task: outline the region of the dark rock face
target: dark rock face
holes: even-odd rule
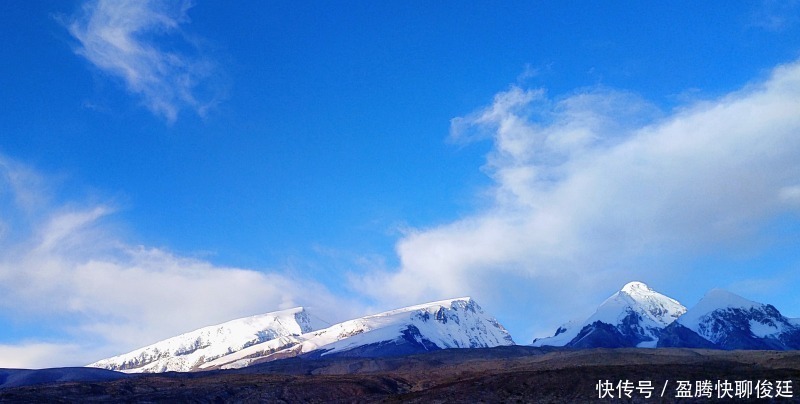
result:
[[[698,326],[701,330],[709,333],[721,335],[718,345],[724,349],[782,349],[766,339],[756,337],[751,334],[749,320],[754,320],[770,324],[774,324],[773,318],[781,316],[773,306],[767,306],[767,310],[772,312],[765,313],[759,310],[746,310],[739,308],[730,308],[722,310],[717,310],[712,313],[707,322],[702,323]],[[764,314],[772,314],[769,316]]]
[[[635,346],[639,343],[652,340],[646,333],[642,325],[642,317],[637,313],[629,310],[627,315],[623,318],[617,328],[627,339],[636,342],[631,346]]]
[[[441,348],[429,340],[422,336],[418,328],[413,325],[411,325],[403,331],[402,336],[402,341],[410,346],[415,347],[417,352],[423,352],[437,350]]]
[[[568,343],[566,347],[577,348],[614,348],[633,347],[638,343],[636,339],[621,333],[617,327],[598,321],[584,327],[573,340]]]
[[[652,339],[641,326],[642,320],[639,314],[629,310],[627,315],[623,318],[617,326],[597,321],[584,327],[573,340],[566,344],[566,347],[579,348],[611,348],[634,347],[643,342],[652,341]]]
[[[575,337],[564,346],[574,348],[615,348],[645,346],[733,350],[800,350],[800,325],[797,321],[786,318],[773,306],[749,301],[724,291],[710,291],[711,299],[701,310],[708,310],[709,304],[713,309],[699,316],[682,317],[662,329],[642,326],[648,322],[643,321],[641,314],[629,308],[622,312],[624,316],[613,325],[597,321],[583,327]],[[648,341],[649,345],[640,345]]]
[[[657,343],[657,347],[672,347],[693,348],[716,349],[720,349],[720,347],[700,336],[690,329],[682,325],[677,322],[673,322],[663,330]]]
[[[779,336],[779,340],[783,345],[792,349],[796,350],[800,349],[800,328],[784,333]]]
[[[800,328],[792,324],[772,305],[750,308],[730,307],[717,309],[702,318],[696,326],[702,335],[711,336],[712,342],[685,327],[678,327],[675,323],[666,329],[661,338],[668,340],[659,342],[658,346],[697,347],[703,347],[703,342],[697,339],[703,339],[717,349],[736,350],[789,350],[800,349]],[[776,329],[781,328],[786,331],[776,335],[761,336],[755,335],[752,328],[755,324],[759,324]]]
[[[392,357],[422,353],[443,349],[422,336],[419,330],[416,326],[411,325],[403,331],[401,337],[395,340],[387,341],[364,345],[344,351],[331,353],[325,355],[325,351],[320,350],[311,352],[301,356],[305,358],[365,358]]]

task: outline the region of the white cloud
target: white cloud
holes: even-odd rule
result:
[[[215,66],[209,59],[202,56],[196,43],[180,27],[188,22],[187,12],[193,5],[192,1],[132,0],[89,0],[84,5],[80,14],[74,17],[68,25],[69,32],[81,43],[76,52],[102,71],[123,80],[127,90],[140,96],[148,109],[172,122],[176,120],[180,109],[187,108],[194,110],[201,115],[215,102],[216,94],[199,94],[208,83]]]
[[[0,344],[0,357],[2,360],[0,367],[7,368],[22,368],[26,369],[52,367],[53,363],[53,358],[60,358],[66,363],[80,363],[82,354],[80,346],[69,344],[37,343],[21,343],[14,345],[8,345]]]
[[[798,20],[797,11],[800,6],[800,1],[794,0],[763,0],[760,2],[755,3],[755,10],[751,16],[750,23],[752,26],[770,31],[777,32],[786,30],[797,24]]]
[[[515,86],[495,96],[493,104],[463,118],[453,119],[451,137],[464,141],[490,137],[494,145],[483,170],[494,180],[489,207],[452,223],[411,232],[396,244],[401,264],[396,270],[373,273],[360,281],[367,290],[382,290],[374,297],[399,304],[468,293],[483,299],[498,311],[528,310],[536,315],[530,322],[567,320],[569,309],[554,313],[554,307],[586,308],[598,304],[598,299],[633,278],[686,281],[687,270],[663,264],[711,252],[751,245],[766,222],[789,209],[796,209],[800,167],[800,63],[778,67],[767,80],[712,101],[697,103],[665,115],[634,95],[605,89],[585,89],[562,99],[550,100],[542,90],[527,90]],[[722,276],[704,272],[705,279]],[[376,285],[388,285],[388,293]]]
[[[788,185],[779,190],[779,195],[782,201],[788,204],[800,205],[800,185]]]
[[[0,257],[0,308],[6,321],[21,327],[43,328],[42,339],[13,345],[0,345],[0,367],[29,367],[81,365],[200,327],[240,317],[303,305],[310,306],[322,319],[342,320],[359,314],[362,307],[347,299],[334,296],[327,288],[312,280],[280,273],[217,266],[202,260],[183,257],[158,248],[131,245],[120,238],[107,222],[115,209],[107,205],[42,204],[37,212],[23,213],[17,193],[45,194],[47,189],[34,186],[48,181],[19,164],[0,164],[0,189],[9,190],[0,195],[0,222],[19,216],[26,216],[3,240],[3,253]],[[31,179],[25,187],[18,181],[14,187],[8,179],[20,177],[19,169]]]

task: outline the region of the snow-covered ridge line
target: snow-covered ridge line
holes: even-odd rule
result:
[[[662,346],[673,346],[710,347],[722,349],[754,349],[787,350],[800,349],[800,324],[797,320],[785,317],[772,305],[755,302],[721,289],[712,289],[699,302],[665,331],[669,337]]]
[[[438,349],[490,347],[515,344],[507,330],[493,317],[488,314],[469,296],[404,307],[358,318],[331,325],[320,320],[301,307],[243,318],[185,333],[127,353],[98,361],[88,366],[131,373],[202,370],[236,368],[267,361],[296,356],[309,357],[337,356],[374,357],[410,354]],[[587,320],[564,324],[553,336],[533,340],[533,346],[566,346],[576,348],[613,347],[676,347],[734,349],[800,349],[800,320],[785,317],[773,306],[752,301],[720,289],[711,290],[697,305],[688,310],[677,301],[657,292],[641,282],[630,282],[603,302]]]
[[[750,309],[762,307],[766,305],[749,300],[730,292],[716,288],[711,290],[687,313],[680,320],[681,323],[690,324],[698,322],[702,316],[706,316],[714,311],[731,308]]]
[[[641,282],[631,282],[601,304],[595,313],[585,321],[568,323],[558,329],[552,337],[534,339],[533,346],[564,346],[576,348],[657,347],[675,347],[721,349],[758,349],[777,350],[800,349],[800,321],[785,317],[773,306],[752,301],[722,289],[712,289],[695,306],[688,310],[675,300],[656,292]]]
[[[474,299],[468,296],[464,297],[447,299],[400,308],[391,310],[376,314],[366,316],[361,318],[379,317],[392,315],[398,313],[422,310],[428,310],[434,307],[447,307],[452,306],[453,303],[458,302],[474,302]]]
[[[336,355],[353,356],[385,356],[439,349],[490,347],[502,345],[512,345],[513,341],[505,328],[492,317],[484,313],[481,307],[471,298],[465,297],[434,302],[397,309],[346,321],[321,330],[314,331],[300,336],[277,339],[247,348],[204,365],[203,369],[220,368],[239,368],[261,362],[293,356],[313,355],[324,356]]]
[[[239,319],[185,333],[127,353],[93,363],[89,366],[134,373],[176,371],[188,371],[246,366],[253,363],[300,355],[331,355],[382,356],[418,352],[435,349],[487,347],[514,344],[506,329],[490,316],[470,297],[443,300],[396,309],[331,325],[316,321],[303,307]]]
[[[204,363],[259,343],[283,336],[298,335],[327,325],[309,314],[305,308],[298,307],[290,309],[242,318],[211,326],[205,327],[170,338],[127,353],[98,361],[87,366],[134,373],[146,372],[187,371],[195,370]]]

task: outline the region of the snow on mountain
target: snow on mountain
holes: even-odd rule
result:
[[[594,314],[582,323],[574,323],[559,327],[554,336],[534,340],[532,346],[608,347],[637,346],[644,347],[655,347],[660,331],[686,312],[686,308],[677,301],[655,291],[642,282],[630,282],[600,305]]]
[[[746,299],[740,296],[721,289],[712,289],[694,306],[679,321],[682,325],[686,326],[699,334],[709,337],[712,342],[716,342],[714,336],[705,326],[708,319],[721,312],[726,312],[740,310],[747,312],[762,312],[766,310],[766,305]],[[762,336],[779,332],[780,325],[769,321],[763,324],[770,330]]]
[[[458,298],[398,309],[343,322],[327,328],[297,336],[287,336],[255,345],[200,366],[204,369],[221,368],[238,368],[261,362],[296,356],[350,356],[363,357],[400,355],[449,348],[478,348],[515,344],[506,329],[490,316],[471,298]]]
[[[290,357],[329,357],[333,356],[374,357],[401,355],[448,348],[479,348],[515,344],[506,329],[469,297],[439,301],[389,311],[330,325],[318,320],[301,307],[239,319],[189,332],[122,355],[98,361],[87,366],[130,373],[203,370],[234,368]],[[583,322],[573,321],[561,326],[553,336],[534,340],[532,346],[563,346],[576,348],[613,347],[675,347],[737,349],[800,349],[800,319],[786,318],[773,306],[748,300],[724,290],[714,289],[689,311],[677,301],[657,292],[640,282],[630,282],[600,305],[594,314]]]
[[[578,320],[570,320],[557,328],[553,336],[534,339],[532,345],[537,347],[546,346],[564,346],[574,339],[581,330],[585,327],[585,323]]]
[[[700,344],[726,349],[800,349],[800,325],[797,320],[784,317],[774,306],[755,302],[721,289],[712,289],[700,301],[685,314],[677,320],[676,324],[665,330],[664,341],[658,346],[675,346],[694,347]],[[706,340],[709,344],[699,341],[697,337]],[[679,331],[681,336],[676,336]]]
[[[309,314],[303,307],[290,309],[233,320],[222,324],[206,327],[158,342],[143,348],[124,354],[98,361],[87,366],[131,373],[144,373],[174,371],[188,371],[195,370],[205,363],[260,343],[282,337],[297,336],[329,325]]]

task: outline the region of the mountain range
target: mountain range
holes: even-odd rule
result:
[[[380,313],[328,326],[318,321],[304,307],[235,320],[215,326],[207,327],[171,338],[125,354],[98,361],[87,366],[132,373],[141,373],[239,368],[262,362],[294,357],[379,357],[403,355],[450,348],[483,348],[515,344],[507,330],[481,308],[476,301],[468,297],[439,301]]]
[[[674,347],[713,348],[730,350],[737,349],[787,350],[800,349],[800,319],[791,319],[782,315],[774,306],[751,301],[729,292],[719,289],[714,289],[707,293],[698,304],[663,330],[658,345],[660,347]]]
[[[485,312],[474,299],[466,297],[439,301],[389,311],[330,325],[302,307],[239,319],[185,333],[127,353],[92,363],[89,367],[133,373],[149,373],[240,368],[284,358],[391,357],[452,348],[486,348],[515,344],[510,335],[495,318]],[[637,347],[643,348],[674,347],[686,348],[800,350],[800,319],[787,318],[771,305],[754,302],[720,289],[711,290],[693,307],[688,309],[676,300],[655,291],[642,282],[630,282],[603,302],[587,320],[569,322],[558,328],[553,336],[533,340],[533,347],[563,347],[571,349]]]
[[[675,300],[657,292],[640,282],[630,282],[600,305],[595,313],[582,323],[570,322],[558,328],[553,336],[534,340],[532,346],[554,346],[574,348],[668,347],[684,348],[789,350],[800,349],[800,319],[791,319],[784,316],[773,306],[752,301],[722,289],[711,290],[694,306],[688,309]]]
[[[578,348],[588,348],[603,347],[607,348],[628,347],[656,347],[661,330],[687,312],[685,307],[675,300],[657,292],[640,282],[630,282],[600,305],[594,314],[581,323],[570,322],[560,327],[552,337],[533,340],[533,346],[564,346]]]
[[[131,352],[98,361],[88,366],[119,371],[153,373],[171,371],[189,371],[196,370],[204,364],[255,345],[281,337],[296,336],[324,326],[322,321],[310,315],[303,307],[269,313],[238,319],[217,325],[206,327],[170,338]]]

